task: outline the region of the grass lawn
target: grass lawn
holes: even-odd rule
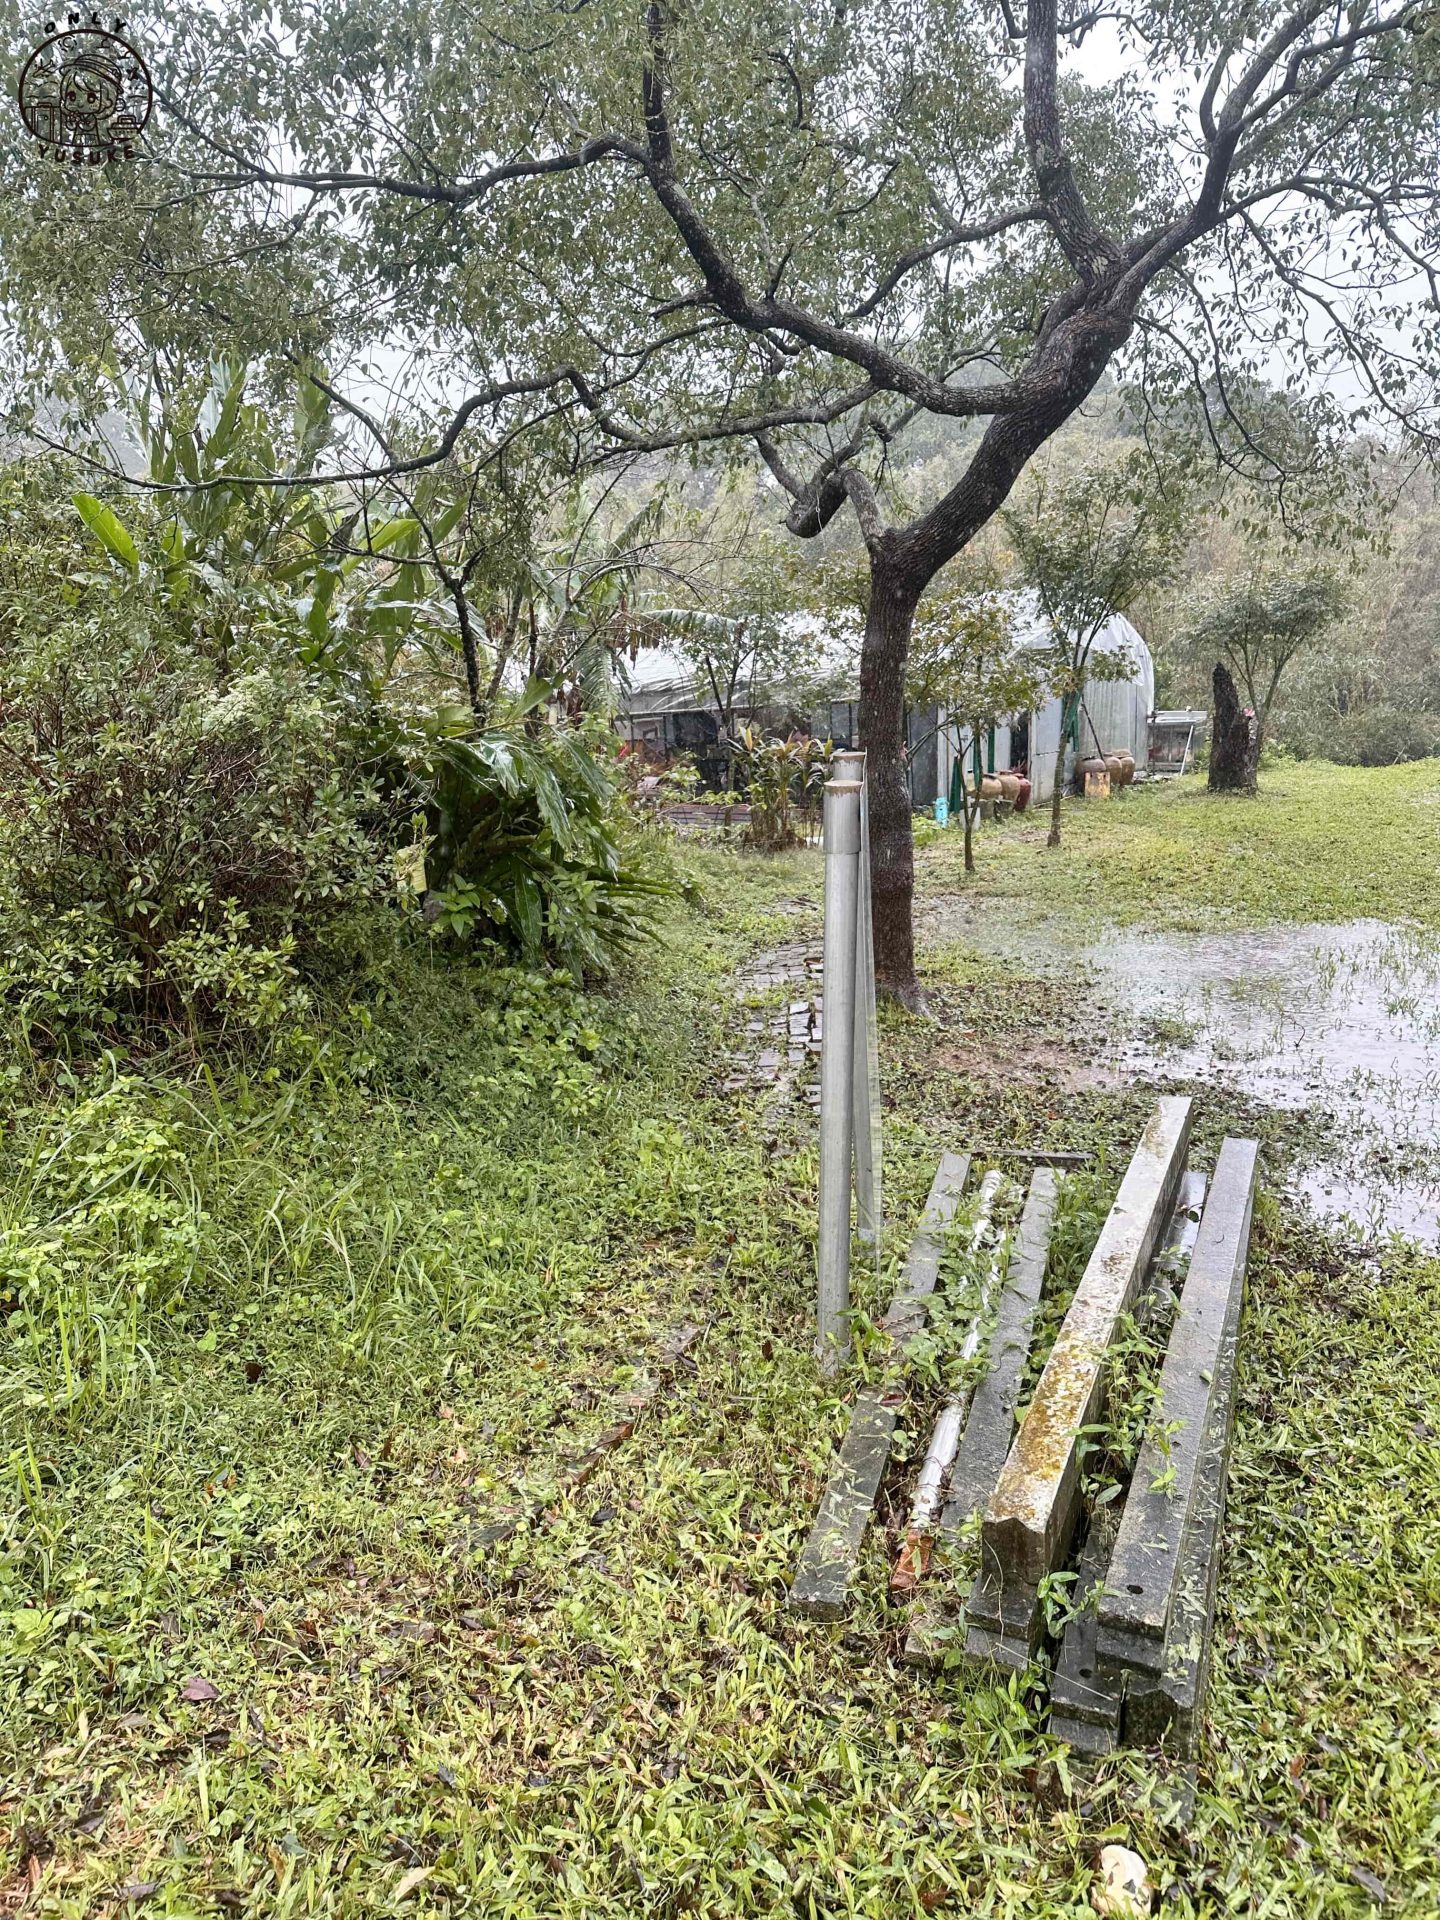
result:
[[[853,1618],[833,1628],[793,1620],[784,1595],[855,1382],[823,1387],[810,1360],[816,1159],[811,1123],[714,1090],[738,1024],[734,970],[750,953],[819,928],[819,860],[695,853],[702,904],[671,909],[663,943],[605,995],[398,962],[385,989],[359,985],[328,1038],[259,1070],[98,1072],[79,1086],[11,1086],[0,1216],[0,1459],[0,1909],[48,1914],[629,1916],[1087,1915],[1101,1843],[1135,1844],[1174,1915],[1322,1916],[1440,1912],[1440,1263],[1402,1248],[1364,1259],[1266,1197],[1253,1259],[1210,1730],[1193,1828],[1174,1834],[1144,1805],[1150,1767],[1130,1756],[1082,1777],[1043,1732],[1043,1693],[918,1675],[899,1661],[905,1618],[885,1594],[886,1537],[871,1538]],[[922,891],[1009,896],[1061,913],[1263,918],[1440,917],[1440,768],[1378,773],[1285,767],[1258,802],[1209,802],[1192,783],[1068,813],[1059,860],[1030,828],[985,836],[974,881],[956,871],[953,836],[921,850]],[[936,1022],[884,1021],[892,1278],[942,1146],[997,1138],[1100,1148],[1099,1189],[1120,1170],[1155,1090],[1086,1079],[1104,1017],[1059,981],[1019,979],[985,955],[982,942],[930,952]],[[1296,1123],[1216,1099],[1202,1115],[1203,1147],[1239,1123],[1261,1127],[1272,1188]],[[908,1443],[921,1451],[945,1353],[918,1380]],[[1077,1204],[1065,1257],[1084,1258]],[[670,1336],[701,1329],[677,1361]]]
[[[1262,775],[1259,797],[1210,797],[1198,777],[1122,792],[1108,805],[1068,806],[1062,836],[1069,853],[1063,859],[1034,860],[1048,828],[1048,808],[978,842],[982,890],[1060,911],[1097,914],[1121,924],[1139,919],[1204,929],[1220,922],[1262,923],[1273,920],[1405,919],[1440,927],[1440,779],[1433,760],[1378,771],[1289,761]],[[927,877],[932,885],[963,867],[958,832],[935,848]]]

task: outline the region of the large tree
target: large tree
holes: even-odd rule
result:
[[[244,0],[220,14],[159,3],[137,16],[155,56],[161,110],[143,163],[103,184],[26,161],[5,204],[5,292],[31,343],[61,344],[75,381],[124,352],[194,354],[219,333],[252,351],[390,355],[374,380],[394,386],[402,347],[415,374],[405,402],[435,421],[435,444],[408,459],[464,459],[476,435],[490,456],[534,419],[583,421],[604,450],[753,445],[787,498],[790,531],[811,540],[848,510],[862,532],[871,576],[861,674],[861,735],[869,751],[877,970],[893,993],[914,1000],[910,803],[903,772],[905,660],[919,596],[997,511],[1034,453],[1081,407],[1119,355],[1141,362],[1152,402],[1194,385],[1226,459],[1278,480],[1285,468],[1251,419],[1225,423],[1243,375],[1281,363],[1294,376],[1343,366],[1354,407],[1421,436],[1432,424],[1434,331],[1405,311],[1431,305],[1437,198],[1436,60],[1430,0],[1142,0],[1062,14],[1057,1],[892,0],[886,6],[799,0],[572,6],[485,0],[461,14],[437,0],[359,0],[341,10]],[[954,467],[933,497],[912,497],[902,459],[905,428],[924,415],[955,425]],[[395,462],[383,446],[374,407],[359,410],[351,457],[376,474]]]

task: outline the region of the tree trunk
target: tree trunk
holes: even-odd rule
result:
[[[1050,829],[1047,838],[1047,848],[1060,848],[1065,755],[1070,719],[1070,705],[1068,696],[1063,696],[1061,701],[1060,720],[1060,734],[1053,776]]]
[[[915,611],[921,594],[940,569],[961,552],[1003,504],[1029,459],[1080,406],[1132,326],[1128,314],[1094,313],[1079,321],[1067,340],[1068,366],[1064,387],[1025,410],[992,419],[963,476],[929,512],[903,529],[881,527],[872,492],[867,512],[858,510],[870,558],[870,596],[860,674],[860,743],[869,755],[872,895],[878,987],[910,1009],[923,1011],[924,1001],[915,973],[912,917],[914,868],[911,808],[904,766],[904,675]],[[791,516],[791,529],[807,537],[820,531],[826,519]],[[1058,845],[1058,802],[1054,842]]]
[[[1217,663],[1213,673],[1214,714],[1208,780],[1209,791],[1256,793],[1258,744],[1249,715],[1242,708],[1232,675],[1223,663]]]
[[[466,594],[463,587],[457,582],[452,589],[452,596],[456,610],[469,702],[476,731],[483,728],[488,717],[488,703],[482,697],[479,656]]]
[[[967,788],[964,809],[964,850],[965,872],[972,873],[976,870],[973,854],[973,826],[975,813],[978,809],[978,794],[972,803]]]
[[[870,597],[860,667],[859,734],[867,760],[872,902],[877,988],[912,1011],[924,1011],[924,1000],[915,971],[913,925],[914,860],[910,797],[905,762],[904,711],[905,668],[918,594],[886,563],[884,541],[872,552]]]

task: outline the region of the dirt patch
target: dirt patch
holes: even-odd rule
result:
[[[977,1035],[941,1046],[935,1056],[936,1065],[946,1072],[963,1076],[973,1084],[1000,1089],[1031,1085],[1053,1094],[1076,1094],[1114,1090],[1124,1084],[1124,1076],[1108,1063],[1085,1058],[1071,1045],[1053,1039],[1017,1037],[997,1044],[994,1037]]]

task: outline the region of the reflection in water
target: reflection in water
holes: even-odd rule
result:
[[[1085,972],[1102,998],[1133,1019],[1131,1034],[1119,1047],[1119,1065],[1129,1072],[1213,1081],[1277,1108],[1326,1112],[1336,1124],[1324,1158],[1300,1167],[1292,1189],[1324,1219],[1348,1221],[1369,1238],[1396,1231],[1434,1242],[1440,1235],[1440,942],[1432,932],[1372,921],[1197,934],[1105,930],[1099,939],[1056,917],[1019,916],[995,901],[972,913],[961,908],[970,942],[1048,971]],[[946,935],[960,935],[952,902],[936,903]]]

